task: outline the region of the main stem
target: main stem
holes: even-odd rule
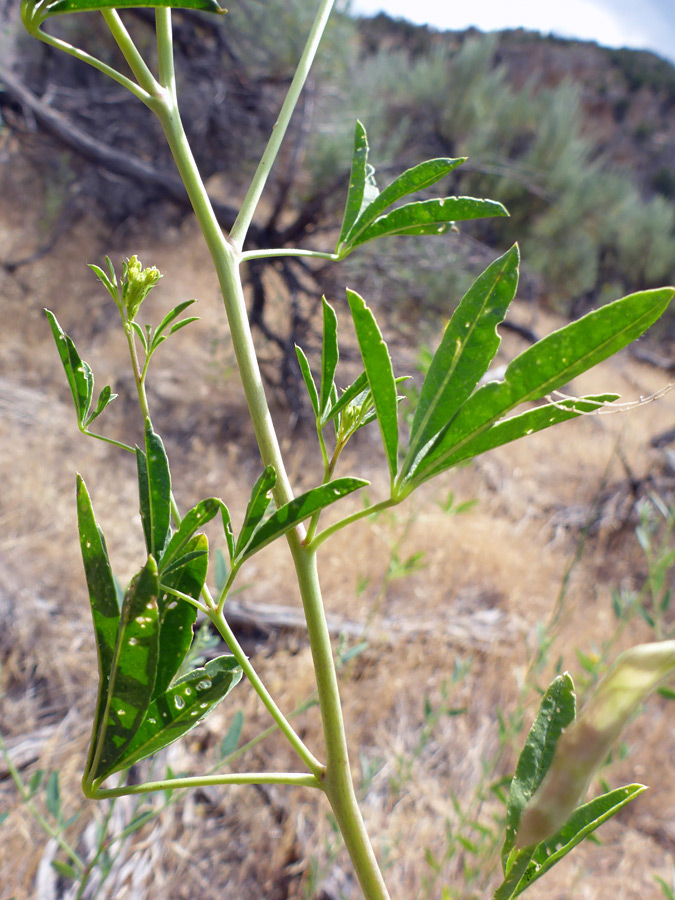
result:
[[[365,828],[356,797],[350,768],[335,666],[316,567],[316,553],[304,545],[304,530],[297,529],[289,533],[288,540],[295,567],[308,628],[308,636],[316,672],[317,688],[327,755],[323,786],[341,831],[365,897],[369,900],[389,900],[389,896]],[[263,464],[274,466],[277,477],[274,493],[278,505],[289,502],[293,496],[266,398],[248,320],[239,268],[240,252],[222,233],[200,176],[180,119],[173,86],[168,87],[167,96],[158,101],[155,108],[210,252],[218,276],[244,391]]]

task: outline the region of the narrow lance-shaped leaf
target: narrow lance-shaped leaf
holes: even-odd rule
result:
[[[549,403],[499,421],[462,446],[456,453],[444,459],[438,468],[424,468],[423,480],[428,480],[448,468],[500,446],[584,414],[591,414],[619,399],[619,395],[610,393],[577,398],[566,398],[554,403]]]
[[[547,840],[519,851],[518,856],[503,883],[494,895],[494,900],[510,900],[524,892],[532,883],[541,877],[583,840],[647,789],[643,784],[630,784],[604,794],[577,809],[563,826]]]
[[[159,558],[164,550],[170,531],[171,507],[171,481],[168,461],[162,440],[153,430],[151,423],[147,419],[145,430],[145,453],[136,447],[139,490],[140,511],[148,553]]]
[[[267,466],[254,485],[247,508],[244,520],[235,548],[234,554],[235,558],[239,558],[242,552],[249,542],[254,532],[259,526],[272,504],[271,492],[276,482],[276,475],[273,466]]]
[[[101,415],[101,414],[110,403],[117,398],[118,394],[113,394],[110,386],[106,386],[102,390],[99,396],[95,410],[89,414],[84,423],[85,428],[88,428],[93,421]]]
[[[451,424],[420,463],[419,470],[409,469],[408,476],[415,483],[421,483],[429,470],[442,471],[447,460],[454,458],[463,447],[520,403],[536,400],[563,386],[573,378],[615,353],[640,335],[657,320],[667,307],[675,293],[674,288],[663,288],[633,294],[609,304],[552,333],[516,357],[507,368],[504,381],[488,383],[476,390],[460,409]]]
[[[365,228],[369,225],[389,207],[398,200],[405,196],[418,192],[436,183],[464,162],[465,158],[452,159],[448,158],[438,158],[426,161],[405,171],[384,189],[379,194],[363,211],[346,236],[343,243],[351,244]]]
[[[372,312],[367,306],[363,298],[351,290],[346,290],[361,354],[372,395],[389,467],[392,483],[396,477],[398,462],[398,406],[396,386],[390,357],[387,346],[383,339]]]
[[[77,475],[77,513],[79,537],[89,596],[97,648],[99,679],[96,707],[89,756],[86,768],[89,769],[97,742],[108,693],[108,677],[112,667],[121,612],[119,607],[114,579],[103,536],[96,522],[90,498],[83,479]]]
[[[301,372],[315,416],[319,417],[319,401],[317,389],[311,371],[307,358],[303,350],[296,344],[295,350]]]
[[[159,587],[157,568],[153,558],[149,557],[147,564],[133,580],[125,594],[114,654],[110,670],[107,697],[97,741],[92,757],[91,770],[84,776],[89,783],[104,779],[124,754],[144,719],[154,688],[158,657],[159,643],[158,597]]]
[[[501,339],[497,331],[516,292],[518,281],[519,251],[515,245],[505,254],[490,265],[473,283],[455,311],[447,327],[424,380],[411,429],[410,445],[406,460],[410,464],[421,450],[450,422],[458,410],[471,394],[487,370],[499,347]],[[403,473],[407,470],[404,462]]]
[[[365,370],[348,388],[346,388],[340,396],[331,406],[326,412],[322,420],[322,425],[333,419],[347,407],[357,397],[368,387],[368,379]]]
[[[187,545],[196,532],[215,517],[219,511],[224,509],[229,522],[229,513],[221,500],[217,498],[208,498],[199,502],[183,516],[179,528],[172,536],[159,562],[159,570],[160,574],[185,553]]]
[[[193,635],[193,627],[197,614],[197,608],[185,600],[175,596],[164,588],[171,588],[198,600],[203,589],[208,569],[208,541],[205,534],[194,535],[186,544],[183,556],[172,569],[161,576],[160,592],[158,598],[160,637],[158,663],[153,698],[164,692],[174,678],[192,643]]]
[[[339,247],[357,219],[362,209],[366,188],[367,176],[368,144],[366,131],[361,122],[356,121],[349,186],[344,216],[338,243]]]
[[[355,248],[371,240],[385,236],[423,234],[445,234],[454,222],[489,217],[498,217],[509,216],[501,202],[467,197],[446,197],[448,198],[418,201],[403,205],[378,218],[349,243],[341,255],[345,256]]]
[[[330,405],[334,382],[334,377],[339,357],[337,334],[337,317],[334,308],[324,298],[322,299],[323,309],[323,335],[321,365],[321,388],[319,408],[319,416],[323,417]]]
[[[179,680],[150,704],[142,723],[124,755],[107,774],[120,770],[159,751],[187,733],[203,720],[242,678],[242,670],[231,655],[214,659],[201,668],[194,670]]]
[[[564,729],[574,720],[576,703],[572,678],[565,672],[553,680],[542,699],[536,719],[531,727],[520,755],[510,788],[506,816],[505,840],[502,850],[502,863],[505,869],[508,857],[514,845],[522,814],[528,802],[541,783],[552,761],[556,744]]]
[[[235,560],[239,564],[278,537],[286,533],[318,511],[328,506],[352,492],[370,483],[359,478],[343,477],[313,489],[300,495],[278,509],[256,529],[247,545],[243,545]]]
[[[72,340],[61,328],[54,314],[50,310],[44,309],[63,365],[73,398],[79,425],[83,427],[91,405],[94,385],[93,373],[89,365],[81,359]]]

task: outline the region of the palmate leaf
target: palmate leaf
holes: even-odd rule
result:
[[[471,286],[452,316],[424,380],[411,429],[410,446],[402,470],[403,474],[422,448],[438,435],[468,398],[488,368],[498,349],[501,340],[497,331],[516,292],[518,281],[519,250],[516,245],[490,265]]]
[[[235,558],[237,566],[267,545],[319,511],[369,483],[361,478],[343,477],[305,492],[282,506],[262,522],[252,534],[247,544],[242,545]]]
[[[82,360],[72,340],[61,328],[55,315],[49,310],[45,310],[50,326],[68,382],[72,396],[80,429],[85,430],[118,395],[113,394],[110,387],[106,386],[101,392],[95,410],[90,413],[93,398],[94,386],[94,377],[90,366]]]
[[[97,742],[106,702],[108,677],[112,667],[121,613],[114,579],[103,536],[96,522],[90,498],[83,479],[77,475],[77,512],[79,536],[90,602],[97,648],[99,683],[92,737],[87,765],[89,769]]]
[[[372,312],[367,306],[363,298],[351,290],[347,290],[347,296],[353,319],[357,338],[376,412],[392,481],[396,478],[398,463],[398,403],[396,387],[392,366],[387,346],[383,339]]]
[[[108,672],[103,675],[105,698],[99,730],[94,732],[90,763],[83,781],[89,785],[106,777],[122,757],[144,719],[154,688],[159,649],[159,614],[157,601],[159,590],[157,567],[153,558],[149,557],[147,564],[132,581],[124,597],[113,657]]]
[[[452,159],[448,158],[438,158],[426,161],[412,168],[407,170],[381,191],[371,203],[367,205],[344,239],[345,244],[353,244],[358,236],[379,216],[398,200],[406,196],[422,190],[434,184],[464,162],[465,158]]]
[[[476,390],[460,409],[436,442],[423,454],[419,454],[406,473],[405,481],[415,486],[450,466],[467,445],[519,404],[540,399],[624,347],[640,335],[657,320],[667,307],[675,293],[674,288],[663,288],[633,294],[609,304],[552,333],[516,357],[507,368],[504,381],[488,383]]]
[[[233,656],[223,656],[210,661],[202,668],[194,670],[181,678],[167,690],[153,700],[148,707],[145,716],[134,737],[123,755],[107,773],[108,775],[128,767],[132,764],[149,756],[170,744],[187,733],[203,720],[240,680],[243,673]]]
[[[454,222],[489,217],[501,217],[509,216],[504,206],[496,201],[465,197],[449,197],[441,199],[432,199],[413,202],[397,208],[381,216],[354,238],[341,253],[342,258],[358,246],[380,237],[400,235],[443,234],[447,232]]]

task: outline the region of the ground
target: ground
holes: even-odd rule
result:
[[[396,900],[447,897],[489,897],[496,880],[488,830],[502,809],[488,786],[510,773],[537,704],[537,690],[560,669],[569,669],[583,694],[596,660],[600,668],[623,648],[655,636],[639,615],[616,620],[611,594],[641,589],[648,570],[635,534],[637,499],[656,495],[672,505],[672,456],[649,441],[675,423],[675,392],[621,414],[585,417],[494,452],[428,486],[395,511],[344,530],[321,551],[320,563],[327,608],[340,621],[366,624],[365,634],[335,642],[341,655],[365,643],[340,671],[346,721],[368,827]],[[95,653],[75,525],[74,475],[79,470],[89,486],[119,579],[124,583],[143,562],[132,457],[80,435],[42,308],[50,307],[93,367],[99,387],[109,382],[120,395],[101,430],[134,443],[142,435],[115,310],[84,265],[110,253],[116,263],[134,253],[166,275],[150,302],[163,312],[181,300],[197,296],[201,321],[182,332],[158,358],[149,393],[155,426],[167,441],[178,503],[185,508],[203,496],[221,495],[239,521],[260,466],[241,398],[216,284],[193,220],[164,229],[130,226],[111,234],[98,221],[83,219],[41,259],[13,270],[1,266],[0,421],[0,730],[25,781],[38,769],[58,770],[66,817],[80,811],[67,837],[86,856],[104,807],[83,800],[79,788],[95,694]],[[274,787],[199,790],[185,797],[116,848],[112,872],[100,898],[357,898],[358,894],[325,807],[312,793]],[[640,780],[653,788],[601,831],[602,846],[586,844],[530,890],[534,898],[655,898],[664,896],[654,876],[670,881],[675,859],[672,703],[657,695],[627,729],[622,749],[602,775],[612,786]],[[11,810],[0,839],[2,894],[17,900],[73,896],[49,865],[57,851],[17,792],[0,757],[0,810]],[[44,238],[44,191],[34,170],[18,164],[0,173],[0,261],[29,256]],[[301,629],[243,634],[251,658],[283,709],[290,711],[312,691],[311,661]],[[270,724],[252,692],[241,685],[205,724],[163,755],[157,767],[196,773],[215,763],[221,739],[241,709],[245,742]],[[287,548],[278,542],[245,567],[237,601],[298,607]],[[664,388],[668,376],[624,353],[574,382],[574,392],[616,390],[628,402]],[[274,412],[296,491],[313,486],[319,473],[315,441],[280,405]],[[384,465],[375,431],[356,440],[342,471],[372,480],[371,500],[384,495]],[[283,770],[294,763],[282,741],[274,733],[235,763],[241,767]],[[547,314],[516,302],[512,316],[543,334],[561,323]],[[317,709],[311,708],[296,720],[303,739],[321,755]],[[113,811],[109,833],[118,835],[133,816],[136,803],[125,799]],[[498,363],[523,349],[519,338],[506,334]],[[394,361],[400,372],[415,367],[412,348]],[[350,334],[345,303],[335,296],[343,335]],[[459,515],[445,509],[451,491],[455,504],[477,501]]]

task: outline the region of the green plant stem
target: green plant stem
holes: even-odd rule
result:
[[[229,241],[223,235],[200,176],[182,125],[176,102],[164,101],[155,108],[213,260],[219,280],[245,396],[263,463],[274,467],[277,478],[273,496],[278,506],[290,501],[293,496],[266,399],[248,320],[239,270],[239,250],[259,196],[319,42],[334,0],[322,0],[301,61],[300,75],[294,78],[276,128],[246,199],[245,205]],[[366,900],[390,900],[363,822],[352,781],[334,661],[316,568],[316,555],[303,544],[304,529],[297,528],[287,534],[287,538],[294,562],[307,623],[308,635],[316,672],[318,696],[328,760],[323,771],[323,786],[340,827]],[[321,777],[317,762],[304,758],[308,752],[287,721],[275,719],[316,777]],[[235,638],[224,616],[212,612],[210,616],[226,640]],[[266,689],[260,684],[254,686],[265,703]],[[245,659],[237,659],[246,673]]]
[[[321,779],[324,772],[324,766],[309,750],[278,707],[247,657],[236,638],[222,610],[208,610],[207,614],[223,638],[247,677],[249,681],[274,720],[293,748],[315,778]]]
[[[136,348],[133,328],[125,321],[124,328],[127,339],[132,365],[133,373],[137,391],[139,403],[144,420],[150,420],[149,408],[145,388],[145,376],[147,369],[147,359],[145,368],[141,369]]]
[[[401,502],[399,498],[388,498],[388,499],[377,503],[359,510],[327,527],[312,539],[311,544],[311,548],[315,550],[327,539],[341,529],[353,523],[369,516],[385,510],[397,505]]]
[[[321,0],[319,7],[311,28],[292,81],[269,140],[230,234],[230,239],[238,250],[242,249],[247,233],[264,187],[280,148],[290,121],[310,70],[335,2],[335,0]]]
[[[87,795],[93,799],[105,799],[133,795],[186,788],[220,785],[273,784],[322,788],[321,782],[313,775],[305,773],[262,772],[260,773],[236,773],[213,775],[191,776],[161,780],[134,785],[125,785],[115,788],[102,788],[92,787]]]
[[[336,254],[306,249],[279,248],[281,249],[268,249],[245,251],[241,253],[241,261],[245,262],[250,260],[283,257],[305,257],[321,259],[332,261],[339,261],[340,257]]]
[[[134,449],[130,446],[124,443],[111,438],[106,437],[102,435],[91,432],[85,428],[86,429],[80,429],[83,435],[97,439],[129,452],[135,453]]]
[[[100,10],[110,31],[132,72],[143,90],[151,97],[156,95],[159,85],[135,45],[116,9]]]

